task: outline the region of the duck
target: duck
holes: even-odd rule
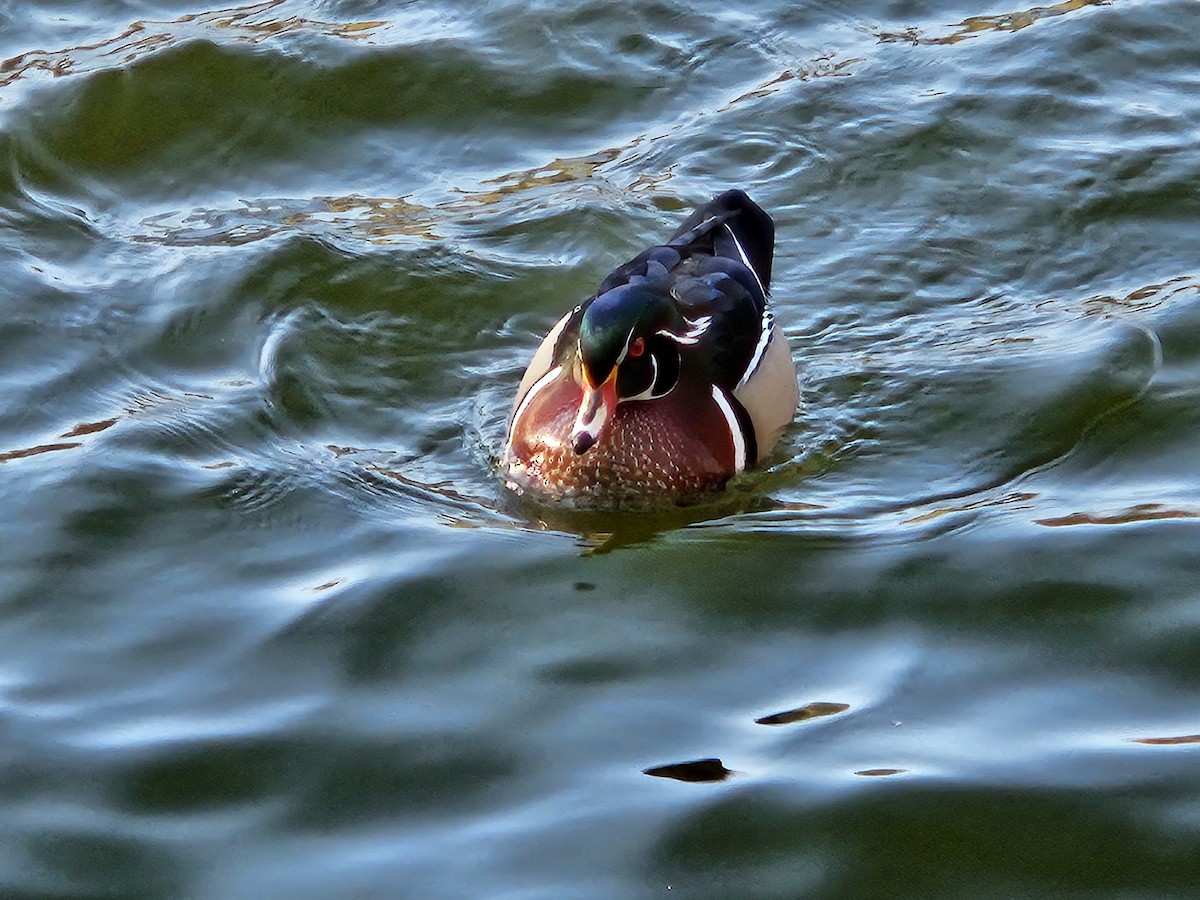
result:
[[[561,317],[540,342],[521,380],[512,405],[500,466],[509,488],[542,500],[612,508],[696,503],[724,489],[731,478],[764,463],[795,416],[800,402],[796,363],[768,302],[775,241],[774,220],[742,191],[733,188],[695,209],[664,244],[647,249],[603,278],[595,293]]]

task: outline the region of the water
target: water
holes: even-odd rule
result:
[[[1073,0],[1023,11],[984,2],[492,3],[275,0],[215,10],[187,2],[8,2],[0,15],[0,644],[0,890],[6,897],[823,898],[1193,897],[1200,878],[1200,614],[1196,456],[1200,432],[1200,7],[1188,0]],[[715,506],[656,516],[573,515],[509,496],[491,470],[514,387],[539,335],[613,267],[672,230],[692,206],[730,185],[745,188],[777,221],[775,304],[803,370],[804,407],[768,469],[745,477]],[[755,720],[813,704],[824,713],[773,726]]]

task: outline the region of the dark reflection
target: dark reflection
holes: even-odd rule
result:
[[[643,773],[650,776],[668,778],[681,781],[694,783],[705,782],[717,782],[726,780],[733,772],[725,767],[719,758],[707,758],[697,760],[658,766],[644,769]]]
[[[855,775],[867,777],[886,777],[906,773],[907,769],[893,768],[875,768],[856,771]]]
[[[647,543],[665,533],[689,526],[742,514],[772,510],[777,506],[771,499],[735,489],[716,496],[712,502],[680,507],[649,507],[643,510],[615,511],[576,509],[566,505],[555,507],[503,490],[501,508],[540,531],[557,531],[578,536],[584,544],[586,554],[599,554]]]
[[[1133,738],[1131,742],[1147,745],[1173,745],[1200,744],[1200,734],[1169,737]]]
[[[1200,512],[1190,510],[1166,507],[1157,503],[1142,503],[1114,513],[1101,514],[1078,512],[1064,516],[1038,519],[1033,520],[1037,524],[1049,527],[1060,527],[1078,525],[1117,525],[1148,521],[1170,519],[1189,519],[1200,518]]]
[[[1108,4],[1111,0],[1064,0],[1058,3],[1043,7],[1035,7],[1028,10],[991,15],[969,17],[953,26],[956,30],[948,35],[934,37],[928,36],[915,26],[896,32],[881,32],[877,35],[880,42],[899,42],[928,45],[950,45],[989,32],[1015,32],[1034,24],[1043,19],[1056,17],[1088,7]]]
[[[834,702],[813,702],[797,708],[768,715],[755,720],[756,724],[776,726],[804,721],[816,718],[834,715],[845,711],[850,708],[849,704]]]

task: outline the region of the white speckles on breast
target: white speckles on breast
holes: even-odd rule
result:
[[[586,454],[577,454],[565,438],[572,424],[569,409],[543,425],[541,433],[514,443],[502,464],[514,485],[549,499],[581,501],[589,505],[624,506],[694,501],[721,489],[731,475],[708,447],[693,436],[685,423],[654,401],[621,403],[609,428]]]

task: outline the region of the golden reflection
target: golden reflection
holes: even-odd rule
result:
[[[838,714],[849,709],[849,704],[833,702],[813,702],[795,709],[776,713],[756,719],[756,724],[769,725],[783,725]]]
[[[559,158],[539,168],[510,173],[481,182],[495,187],[474,191],[455,189],[455,197],[430,207],[413,201],[407,196],[388,198],[351,194],[343,196],[319,196],[307,199],[266,199],[242,202],[241,207],[230,209],[196,209],[187,213],[173,212],[160,214],[142,221],[143,233],[132,235],[132,240],[175,246],[236,246],[275,236],[287,229],[308,230],[325,227],[340,233],[357,234],[370,242],[381,243],[396,237],[444,240],[449,230],[467,225],[478,213],[479,206],[497,204],[523,192],[545,186],[587,182],[598,177],[598,168],[616,159],[640,142],[640,137],[624,147],[610,148],[580,157]],[[635,193],[656,190],[671,174],[656,178],[641,173],[627,189]]]
[[[39,445],[27,448],[23,448],[0,453],[0,464],[13,460],[25,458],[45,453],[76,448],[83,445],[79,442],[64,442]]]
[[[1101,514],[1078,512],[1059,517],[1036,519],[1035,524],[1051,527],[1058,527],[1078,525],[1117,525],[1148,521],[1168,519],[1189,519],[1200,518],[1200,512],[1190,510],[1165,507],[1158,503],[1142,503],[1115,513]]]
[[[614,160],[623,153],[638,145],[644,138],[638,137],[624,147],[610,148],[580,157],[558,158],[543,166],[486,180],[481,183],[500,185],[494,190],[474,192],[458,191],[468,203],[487,204],[499,202],[507,195],[549,185],[559,184],[593,178],[601,166]],[[455,205],[451,203],[440,207],[453,209]]]
[[[376,244],[397,237],[443,240],[448,232],[472,224],[482,206],[496,205],[540,188],[570,186],[609,186],[615,193],[656,194],[675,176],[673,165],[656,174],[632,166],[629,180],[612,178],[604,171],[639,148],[667,138],[678,129],[678,123],[663,133],[645,132],[620,145],[573,157],[558,157],[538,167],[506,173],[480,182],[480,189],[452,188],[452,198],[428,205],[413,202],[407,194],[394,198],[366,197],[356,194],[343,196],[243,201],[241,207],[168,212],[142,220],[143,233],[130,236],[133,240],[175,246],[236,246],[272,237],[287,229],[331,228],[339,233],[355,233]],[[809,65],[789,69],[718,108],[721,113],[738,104],[772,94],[788,82],[849,75],[848,65],[862,60],[858,57],[835,62],[832,57],[820,57]]]
[[[259,19],[262,15],[284,4],[288,0],[265,0],[257,3],[186,15],[170,20],[138,20],[116,36],[91,44],[51,51],[29,51],[0,62],[0,88],[30,73],[47,72],[53,77],[85,73],[109,66],[123,66],[154,50],[203,34],[206,29],[220,28],[232,33],[234,37],[254,43],[289,32],[305,30],[318,30],[328,35],[352,39],[364,37],[386,22],[381,20],[338,23],[293,16],[283,19]]]
[[[900,524],[905,525],[923,524],[950,514],[981,509],[989,507],[1013,505],[1015,509],[1028,509],[1033,507],[1027,502],[1037,497],[1037,493],[1021,492],[1012,492],[997,498],[992,498],[977,500],[956,506],[941,507],[905,520]]]
[[[987,32],[1015,32],[1048,18],[1058,17],[1087,7],[1108,5],[1111,0],[1064,0],[1048,6],[1001,14],[969,17],[949,27],[957,29],[948,35],[933,37],[928,36],[918,28],[912,27],[897,32],[880,32],[876,35],[881,42],[900,42],[925,45],[948,45],[972,38]]]
[[[825,56],[816,58],[810,65],[786,70],[748,92],[744,93],[720,108],[721,112],[727,111],[741,102],[768,96],[780,90],[783,85],[790,81],[808,82],[818,78],[831,77],[846,77],[853,74],[846,69],[852,64],[865,61],[864,58],[856,57],[834,62],[834,56]]]
[[[150,390],[132,396],[118,415],[95,421],[78,423],[68,430],[57,436],[61,439],[68,438],[87,437],[107,430],[115,426],[124,419],[155,408],[165,403],[180,402],[178,399],[158,391]],[[60,441],[0,452],[0,463],[31,457],[45,453],[78,448],[85,444],[81,441]],[[193,394],[187,396],[202,396]]]
[[[1184,736],[1166,737],[1136,738],[1130,739],[1131,742],[1147,745],[1175,745],[1200,744],[1200,734],[1193,734]]]
[[[1193,275],[1183,275],[1139,288],[1119,297],[1105,294],[1088,297],[1082,301],[1084,315],[1107,315],[1132,312],[1139,313],[1150,311],[1167,305],[1173,298],[1184,292],[1194,292],[1200,290],[1200,278]]]
[[[431,494],[443,500],[451,501],[457,504],[490,509],[491,501],[487,498],[463,493],[455,489],[451,481],[425,482],[407,476],[396,470],[375,465],[365,467],[364,474],[368,473],[372,476],[390,481],[396,487],[404,488],[408,493],[413,491],[423,494]],[[338,448],[344,452],[345,448]]]
[[[70,430],[59,436],[65,438],[81,436],[95,433],[111,427],[117,423],[118,419],[115,417],[95,422],[78,424]]]
[[[430,221],[417,218],[424,208],[408,202],[406,198],[365,198],[358,195],[348,195],[343,197],[317,197],[306,200],[276,200],[244,201],[242,207],[231,209],[195,209],[181,219],[178,213],[161,214],[142,221],[143,233],[133,235],[132,240],[169,246],[237,246],[272,237],[286,230],[311,230],[315,226],[325,226],[350,232],[358,232],[368,239],[402,235],[436,240],[442,238]]]

